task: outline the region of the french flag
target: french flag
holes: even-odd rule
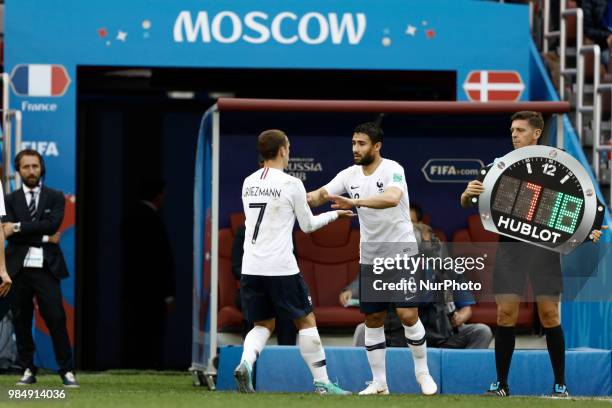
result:
[[[51,97],[62,96],[68,87],[70,80],[65,68],[61,65],[33,64],[22,64],[15,67],[12,74],[12,80],[13,88],[16,94],[24,96],[45,97]]]

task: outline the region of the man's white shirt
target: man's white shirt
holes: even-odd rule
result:
[[[42,247],[30,247],[24,259],[24,267],[41,268],[43,267],[44,256]],[[25,195],[26,201],[28,208],[32,199],[34,198],[35,203],[35,207],[38,211],[38,206],[40,199],[41,187],[40,185],[33,188],[28,187],[24,184],[22,187]],[[45,236],[42,238],[43,242],[48,242],[48,236]],[[34,192],[34,197],[32,196],[31,192]]]
[[[392,186],[401,190],[402,194],[399,204],[394,207],[382,209],[376,209],[364,207],[357,208],[360,226],[360,262],[364,264],[372,264],[374,257],[382,255],[376,249],[381,250],[383,246],[376,246],[371,243],[407,243],[406,248],[402,248],[402,252],[412,256],[417,253],[416,241],[410,216],[410,209],[408,191],[403,167],[397,162],[387,159],[383,159],[372,175],[364,175],[362,165],[353,165],[340,172],[337,176],[324,187],[329,194],[340,195],[347,193],[352,198],[359,198],[363,199],[376,196]],[[398,248],[397,244],[393,247]]]
[[[246,217],[244,251],[242,267],[242,274],[247,275],[274,276],[281,276],[297,274],[299,270],[296,259],[293,253],[293,229],[296,217],[300,227],[305,232],[311,232],[337,219],[338,215],[336,211],[330,211],[314,217],[307,202],[306,191],[303,184],[300,180],[277,169],[265,167],[247,177],[244,181],[242,189],[242,198],[244,210]]]

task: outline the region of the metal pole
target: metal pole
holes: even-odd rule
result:
[[[603,89],[600,85],[600,47],[596,45],[581,46],[579,58],[581,65],[577,77],[577,85],[581,96],[576,113],[576,123],[582,125],[577,128],[580,141],[583,142],[583,138],[582,131],[584,131],[582,124],[583,114],[591,111],[592,115],[591,127],[593,140],[592,143],[591,162],[595,177],[598,182],[600,181],[599,174],[600,150],[597,146],[600,145],[601,135],[601,115],[602,117],[601,93]],[[590,106],[584,106],[584,102],[583,98],[585,93],[584,89],[585,85],[584,60],[584,55],[592,53],[594,58],[593,73],[593,104]]]
[[[216,371],[213,362],[217,354],[218,336],[218,315],[218,266],[219,262],[218,240],[219,218],[219,180],[220,176],[219,171],[220,149],[220,112],[217,110],[213,112],[212,125],[212,184],[211,223],[211,258],[210,313],[210,343],[209,360],[207,370],[207,374],[214,374]]]
[[[15,152],[21,151],[22,147],[22,112],[18,110],[13,112],[15,119]],[[15,189],[17,190],[21,188],[21,177],[17,177],[16,168],[13,175],[15,182]]]
[[[600,127],[602,112],[602,104],[601,102],[602,98],[601,94],[604,92],[612,92],[612,84],[603,84],[597,86],[596,101],[597,99],[596,107],[596,111],[593,118],[594,124],[597,128],[594,127],[592,149],[592,165],[594,174],[596,181],[600,182],[600,160],[601,132]]]
[[[2,81],[2,110],[1,114],[2,138],[4,147],[3,152],[3,160],[2,164],[3,170],[3,177],[2,182],[5,193],[11,192],[10,187],[11,159],[10,152],[7,152],[7,148],[8,144],[6,140],[10,139],[10,132],[7,127],[9,106],[9,99],[10,91],[9,93],[10,79],[8,73],[1,73]]]
[[[559,95],[561,101],[565,100],[565,77],[566,63],[565,59],[566,51],[566,25],[563,13],[564,9],[561,12],[559,24],[560,24],[560,47],[559,56],[560,60],[559,81]]]
[[[584,96],[583,96],[585,84],[585,74],[584,69],[577,69],[577,84],[578,94],[576,110],[576,131],[579,140],[582,146],[583,134],[583,129],[582,125],[583,117],[583,113],[589,110],[584,104]],[[577,56],[579,64],[579,66],[584,67],[584,53],[586,53],[588,47],[582,49],[580,54]]]
[[[2,73],[2,107],[3,111],[2,116],[2,125],[4,130],[7,119],[8,111],[10,108],[9,103],[9,99],[10,91],[9,93],[10,82],[10,78],[8,73]]]
[[[549,41],[550,31],[549,33],[550,25],[550,0],[544,0],[542,13],[543,19],[543,52],[546,53],[549,51]]]
[[[564,114],[559,113],[555,116],[557,116],[557,148],[564,149],[564,135],[563,122],[563,118]]]
[[[11,122],[8,117],[8,113],[5,109],[2,114],[3,118],[7,119],[4,123],[3,136],[2,136],[4,145],[3,148],[3,160],[5,171],[3,177],[3,185],[5,193],[9,193],[12,191],[10,182],[12,177],[11,176],[10,165],[12,158],[12,139],[11,135],[12,131],[12,127]]]
[[[595,146],[600,144],[601,134],[601,119],[602,115],[601,96],[599,92],[600,72],[600,47],[594,44],[593,49],[594,66],[593,73],[593,108],[592,131],[593,138],[592,147],[592,158],[596,181],[599,181],[599,152]]]
[[[577,81],[577,95],[576,123],[576,127],[581,145],[582,143],[582,136],[583,130],[581,109],[583,104],[584,80],[584,59],[581,52],[581,48],[583,44],[583,18],[582,9],[575,9],[574,11],[576,15],[576,68],[577,76],[582,75],[582,81]]]

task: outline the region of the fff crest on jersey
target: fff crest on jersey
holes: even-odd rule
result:
[[[478,202],[481,221],[486,230],[565,254],[570,252],[583,242],[591,238],[590,232],[601,227],[605,208],[597,198],[592,181],[584,167],[573,157],[562,150],[553,147],[536,145],[517,149],[497,160],[493,165],[481,170],[479,179],[483,182],[485,191],[478,199],[472,198],[474,203]]]

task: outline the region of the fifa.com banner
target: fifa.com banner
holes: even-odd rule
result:
[[[521,242],[477,243],[450,243],[428,242],[417,246],[413,243],[361,243],[361,258],[359,296],[360,302],[406,302],[413,303],[437,301],[459,301],[494,302],[497,294],[517,294],[523,302],[535,302],[539,296],[560,296],[563,302],[612,302],[612,279],[609,275],[612,265],[606,264],[605,256],[611,249],[612,244],[590,242],[583,244],[567,256],[556,252]]]

